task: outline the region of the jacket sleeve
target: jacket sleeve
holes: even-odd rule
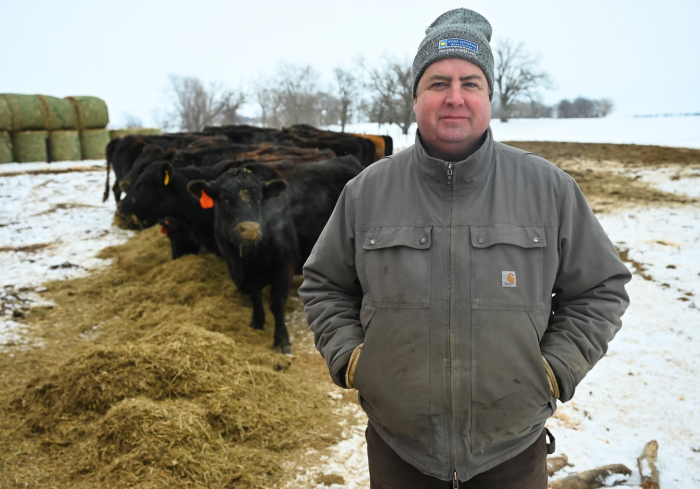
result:
[[[568,179],[568,184],[564,193],[560,213],[558,248],[560,261],[553,289],[552,310],[547,329],[540,344],[543,356],[547,359],[559,384],[561,401],[566,402],[572,398],[576,387],[592,367],[605,355],[609,344],[621,326],[621,317],[630,303],[624,286],[631,280],[631,273],[622,262],[616,250],[588,205],[579,187],[572,179]]]
[[[364,341],[364,333],[360,321],[360,310],[363,293],[355,267],[355,226],[354,204],[349,187],[346,185],[329,220],[316,243],[303,269],[304,280],[299,289],[299,294],[305,305],[306,318],[313,333],[316,347],[326,361],[333,381],[341,387],[346,387],[340,371],[347,365],[353,350]]]

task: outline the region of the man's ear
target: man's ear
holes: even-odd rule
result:
[[[161,172],[163,184],[164,186],[168,186],[172,180],[173,172],[173,166],[168,162],[161,162]]]
[[[268,199],[277,196],[288,188],[288,183],[284,180],[276,179],[269,181],[265,182],[263,188],[263,198]]]
[[[207,209],[214,207],[214,199],[216,196],[216,190],[206,182],[198,180],[188,182],[187,188],[190,193],[195,199],[199,201],[202,208]]]

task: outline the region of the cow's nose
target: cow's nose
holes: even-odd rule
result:
[[[244,240],[256,241],[260,238],[261,232],[259,223],[254,222],[242,222],[236,225],[236,230]]]

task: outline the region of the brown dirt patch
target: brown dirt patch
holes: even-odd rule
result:
[[[654,146],[553,142],[518,142],[505,142],[509,145],[539,154],[572,176],[581,188],[592,209],[598,213],[621,207],[642,205],[677,204],[684,205],[698,203],[697,199],[682,195],[657,190],[648,183],[638,179],[634,171],[652,168],[670,168],[685,172],[689,169],[700,169],[700,150]]]

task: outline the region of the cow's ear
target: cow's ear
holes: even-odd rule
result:
[[[168,162],[163,162],[161,165],[161,174],[164,187],[165,186],[169,186],[172,179],[173,173],[173,166]]]
[[[263,197],[266,199],[271,198],[277,196],[288,188],[288,184],[285,180],[275,179],[264,183],[263,192]]]
[[[213,208],[214,204],[214,199],[216,195],[216,190],[206,182],[197,180],[188,183],[187,188],[191,195],[200,202],[200,206],[205,209]]]

